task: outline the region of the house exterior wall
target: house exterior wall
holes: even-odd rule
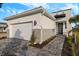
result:
[[[67,11],[63,11],[51,14],[52,16],[57,15],[64,14],[62,13],[66,14],[66,17],[62,18],[60,18],[56,19],[56,22],[62,22],[63,24],[63,34],[67,36],[68,36],[68,32],[72,29],[71,23],[70,25],[69,20],[72,15],[71,14],[71,10],[65,10]],[[65,28],[65,21],[67,25],[67,28]],[[58,31],[58,28],[55,30]],[[56,27],[57,27],[57,26],[56,25]],[[56,33],[57,33],[57,32],[56,31]]]
[[[0,27],[0,32],[3,32],[4,31],[4,27]]]
[[[43,28],[42,31],[42,38],[41,42],[42,42],[48,39],[53,36],[55,36],[56,32],[55,30],[56,26],[55,21],[50,19],[47,17],[43,15],[41,15],[40,24],[41,22],[41,27]]]
[[[33,24],[32,25],[33,29],[32,29],[34,32],[35,39],[35,43],[40,43],[41,41],[41,43],[46,40],[52,36],[56,35],[54,33],[55,29],[54,31],[55,27],[55,22],[47,17],[43,15],[40,13],[32,15],[19,18],[11,20],[10,20],[7,22],[9,27],[9,36],[13,36],[11,35],[13,31],[12,32],[12,27],[13,25],[11,24],[19,23],[32,21]],[[34,21],[36,21],[36,25],[34,25]]]
[[[54,36],[55,36],[55,30],[51,29],[43,29],[43,35],[42,33],[43,37],[43,41],[44,41]]]
[[[29,23],[31,20],[32,24],[32,30],[35,28],[40,29],[40,28],[37,23],[35,27],[33,21],[36,20],[37,22],[38,23],[39,23],[40,15],[40,13],[39,13],[37,14],[32,15],[19,18],[7,21],[8,26],[8,30],[7,28],[9,35],[8,33],[9,36],[7,37],[12,38],[13,37],[13,33],[16,31],[14,30],[15,31],[12,30],[17,28],[13,26],[16,24],[19,24],[20,25],[20,23],[26,23],[24,22]],[[21,28],[23,28],[20,30],[22,30],[23,33],[24,29],[25,27],[26,29],[26,25],[24,28],[23,27],[24,26],[19,26]],[[25,33],[24,37],[26,35],[26,31]],[[33,32],[29,30],[31,33]],[[27,30],[29,27],[28,25],[28,27]],[[27,33],[29,34],[28,31]],[[18,28],[18,25],[17,27]],[[27,39],[27,38],[26,37],[26,39]]]
[[[33,29],[34,32],[32,34],[34,33],[34,40],[35,40],[34,44],[42,42],[41,41],[41,29]]]
[[[66,15],[66,17],[64,18],[59,19],[55,21],[50,19],[41,13],[39,13],[27,16],[18,18],[17,19],[9,20],[7,23],[9,27],[8,26],[9,32],[9,36],[12,36],[12,31],[13,33],[12,28],[13,25],[12,24],[26,22],[30,22],[31,20],[32,24],[32,32],[34,31],[35,41],[35,43],[41,43],[46,40],[53,36],[55,36],[57,33],[57,27],[56,22],[63,22],[64,26],[63,24],[63,34],[68,35],[68,30],[69,32],[72,28],[71,29],[71,24],[69,23],[69,19],[71,16],[71,10],[67,10],[69,11],[63,11]],[[55,13],[51,15],[54,16],[56,14],[60,14],[63,12],[58,12],[60,13]],[[67,24],[67,28],[65,28],[65,23],[64,22],[68,23]],[[36,25],[34,25],[34,21],[36,21]],[[24,26],[24,28],[25,28],[25,27]],[[26,33],[25,32],[25,34],[26,34]],[[32,33],[32,34],[33,34],[34,33]]]
[[[6,23],[9,25],[16,23],[27,22],[32,21],[32,23],[35,19],[38,23],[35,27],[34,25],[33,28],[40,29],[40,26],[38,25],[40,20],[39,21],[41,13],[37,13],[37,14],[32,15],[19,18],[13,19],[14,20],[10,20]],[[38,26],[38,27],[37,28],[37,26]]]
[[[66,18],[65,19],[67,24],[67,28],[65,30],[64,28],[64,33],[67,37],[68,35],[68,33],[71,29],[72,31],[72,27],[70,23],[69,24],[69,20],[72,15],[71,14],[71,10],[66,11],[64,13],[66,14]],[[66,21],[66,19],[67,19],[67,20]],[[71,33],[71,35],[72,35],[72,34]]]

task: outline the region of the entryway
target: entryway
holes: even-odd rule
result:
[[[58,23],[58,34],[63,34],[63,23]]]

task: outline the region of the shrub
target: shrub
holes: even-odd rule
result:
[[[68,42],[71,46],[72,42],[72,36],[69,36],[67,39],[67,44]]]

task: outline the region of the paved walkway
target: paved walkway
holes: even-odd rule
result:
[[[29,49],[27,50],[29,50],[27,54],[27,55],[31,56],[29,55],[34,56],[60,56],[62,52],[63,45],[64,43],[65,37],[61,35],[58,36],[49,43],[44,47],[42,49],[38,49],[33,47],[29,47]]]
[[[44,47],[43,46],[43,50],[42,48],[38,54],[38,55],[42,56],[40,55],[44,56],[42,55],[51,56],[60,56],[62,52],[63,45],[64,43],[65,37],[61,35],[58,36],[48,44]]]

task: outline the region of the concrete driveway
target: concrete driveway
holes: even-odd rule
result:
[[[65,38],[63,35],[59,35],[54,39],[41,49],[30,46],[27,46],[27,41],[23,40],[13,39],[7,39],[3,40],[5,39],[1,40],[0,41],[0,55],[5,56],[61,56],[61,54],[64,42]],[[1,43],[1,41],[2,41],[2,42]]]

